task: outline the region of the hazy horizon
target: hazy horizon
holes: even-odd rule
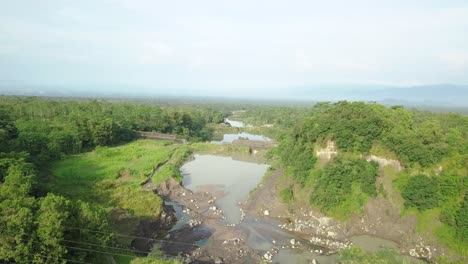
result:
[[[37,94],[42,89],[66,93],[129,94],[145,95],[245,97],[279,99],[298,99],[321,96],[325,99],[362,98],[382,89],[408,89],[425,85],[454,84],[466,90],[461,98],[468,96],[468,1],[378,1],[362,0],[351,3],[336,1],[238,1],[229,3],[217,1],[175,2],[138,0],[70,1],[45,0],[40,2],[24,0],[5,2],[0,5],[0,91],[20,89],[32,90]]]

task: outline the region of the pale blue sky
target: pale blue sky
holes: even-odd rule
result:
[[[117,87],[132,86],[151,91],[167,88],[173,92],[195,91],[208,92],[215,90],[227,93],[235,88],[246,91],[286,87],[329,84],[406,85],[445,83],[468,84],[468,1],[441,0],[389,1],[364,0],[348,1],[297,1],[255,0],[215,1],[93,0],[16,0],[12,1],[0,0],[0,83],[21,83],[45,85],[59,85],[63,87],[87,86],[106,87],[110,89],[129,89]]]

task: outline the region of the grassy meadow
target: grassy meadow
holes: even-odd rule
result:
[[[74,200],[83,200],[101,206],[108,211],[109,219],[114,231],[119,234],[130,235],[134,233],[139,222],[143,219],[154,219],[160,216],[163,204],[163,200],[152,192],[144,189],[140,186],[152,175],[155,168],[160,167],[158,172],[152,177],[152,181],[156,184],[173,177],[181,179],[180,173],[176,168],[188,157],[189,149],[185,146],[162,141],[138,140],[127,144],[113,147],[98,147],[94,151],[69,157],[63,160],[55,162],[52,168],[53,177],[48,184],[50,189],[55,193],[60,194]],[[132,239],[124,237],[117,237],[118,243],[129,247]]]

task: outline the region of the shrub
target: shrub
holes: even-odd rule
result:
[[[438,201],[439,197],[438,190],[438,183],[435,178],[424,175],[417,175],[410,178],[407,184],[402,191],[402,196],[405,201],[405,205],[407,208],[411,207],[415,207],[419,210],[431,209],[438,206]]]

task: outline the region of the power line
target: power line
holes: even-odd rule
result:
[[[59,260],[63,260],[68,261],[73,263],[84,264],[90,264],[92,263],[85,262],[74,260],[67,259],[65,258],[58,257],[54,258],[50,258],[52,259]],[[51,256],[44,255],[37,253],[29,253],[31,254],[26,254],[26,255],[35,257],[36,256],[42,257],[42,259],[47,259]],[[14,252],[13,250],[10,251]]]
[[[151,254],[151,252],[138,250],[127,248],[118,247],[108,246],[91,243],[74,240],[60,239],[56,239],[59,241],[61,241],[69,243],[74,243],[83,245],[96,247],[107,248],[115,250],[129,251],[132,252],[144,254]],[[36,241],[32,241],[32,242],[37,243]],[[9,236],[9,237],[14,238],[14,237]]]
[[[132,238],[145,240],[150,241],[161,242],[177,244],[194,246],[201,247],[209,247],[205,245],[200,245],[193,243],[189,243],[173,241],[167,240],[157,239],[142,237],[127,235],[122,234],[105,232],[79,228],[71,227],[64,226],[65,229],[80,230],[90,232],[105,234],[116,235],[116,236]]]
[[[56,257],[58,258],[52,258],[55,259],[60,260],[64,260],[69,262],[83,264],[90,264],[92,263],[85,262],[74,260],[67,259],[63,258],[60,258]],[[45,258],[49,258],[49,256],[38,254],[31,253],[30,255],[35,256],[40,256],[44,259]]]
[[[148,254],[148,252],[146,251],[137,250],[124,248],[118,247],[109,246],[105,246],[97,244],[90,243],[78,241],[73,240],[69,240],[64,239],[59,241],[62,241],[70,243],[73,243],[90,246],[95,246],[104,248],[108,248],[117,250],[121,250],[134,252],[139,253]]]
[[[65,247],[71,249],[86,251],[100,254],[104,254],[116,256],[130,257],[132,258],[137,257],[139,256],[123,254],[117,253],[113,253],[102,251],[95,250],[91,249],[86,249],[78,247],[67,246],[63,245]],[[158,256],[163,256],[167,258],[171,258],[175,259],[179,257],[160,254],[162,255],[155,255]]]
[[[133,258],[138,256],[132,255],[123,254],[117,253],[113,253],[102,251],[94,250],[90,249],[86,249],[78,247],[73,247],[71,246],[61,245],[67,248],[72,249],[86,251],[95,253],[99,253],[104,254],[118,256],[129,257]]]
[[[101,254],[104,254],[116,256],[121,256],[134,258],[139,256],[134,255],[130,255],[124,254],[107,252],[83,248],[64,245],[60,244],[62,246],[66,248],[85,251],[90,252]],[[163,254],[159,254],[156,256],[159,256],[169,258],[179,258],[176,256],[172,256]],[[84,262],[60,258],[61,259],[76,263],[89,264],[86,262]],[[39,241],[29,240],[32,242],[37,244],[41,244],[43,243]],[[74,242],[82,243],[83,242],[69,240],[69,241]],[[87,243],[90,245],[98,246],[100,245],[94,244]],[[11,236],[7,235],[5,235],[11,238],[15,239],[16,238]],[[117,248],[115,249],[125,250],[127,250],[123,248]],[[46,256],[38,254],[37,255],[46,257]],[[148,254],[152,253],[146,252],[144,253]],[[19,239],[23,241],[26,239]],[[57,239],[60,241],[65,241],[63,240]],[[36,253],[32,253],[33,256]],[[131,251],[133,250],[128,249]]]

